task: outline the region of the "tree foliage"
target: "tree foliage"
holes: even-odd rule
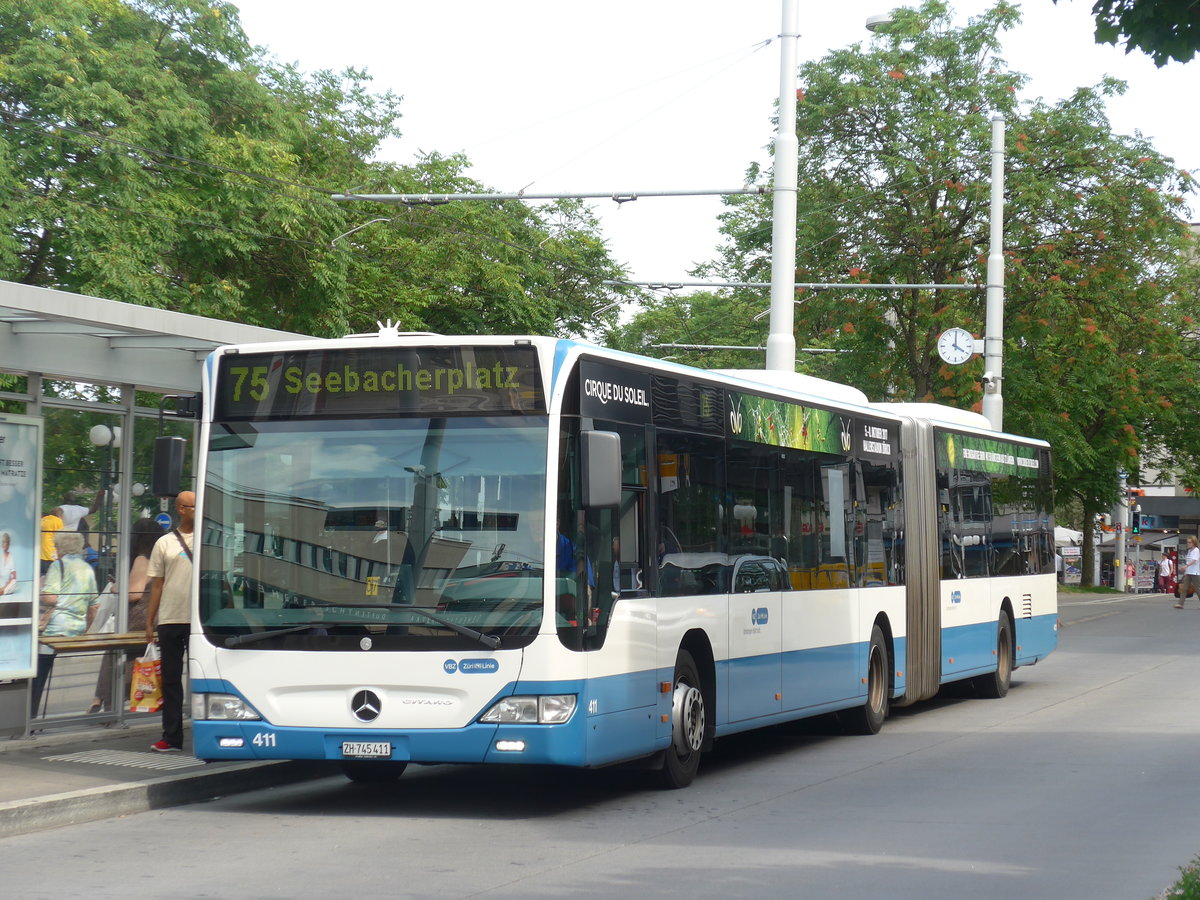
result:
[[[1055,446],[1059,494],[1076,498],[1086,520],[1115,501],[1119,467],[1136,479],[1148,459],[1181,470],[1188,484],[1200,481],[1200,436],[1192,412],[1200,406],[1195,268],[1189,266],[1181,195],[1195,183],[1139,136],[1115,135],[1104,113],[1104,100],[1124,89],[1116,80],[1081,88],[1058,104],[1020,98],[1026,80],[1000,59],[1000,34],[1018,20],[1018,9],[1004,1],[957,29],[945,4],[931,0],[915,11],[897,10],[895,23],[866,49],[857,44],[800,67],[804,98],[796,110],[799,157],[797,281],[818,283],[972,284],[979,289],[938,291],[925,289],[797,291],[797,342],[841,352],[800,359],[808,372],[858,386],[874,399],[923,400],[979,409],[982,360],[947,367],[936,354],[936,336],[954,324],[983,335],[990,182],[991,117],[999,112],[1006,120],[1004,397],[1006,429],[1047,438]],[[769,196],[730,197],[722,226],[726,239],[719,258],[705,273],[739,281],[769,281],[771,228]],[[750,329],[740,310],[766,301],[734,290],[726,299],[730,318]]]
[[[1200,48],[1200,13],[1194,0],[1096,0],[1092,8],[1096,23],[1095,39],[1097,43],[1116,44],[1124,38],[1127,53],[1137,49],[1149,55],[1158,67],[1163,66],[1173,59],[1183,63],[1191,60]]]
[[[433,156],[402,166],[377,159],[383,141],[399,134],[400,98],[391,92],[374,93],[364,71],[301,73],[249,45],[230,3],[201,0],[18,0],[0,9],[0,278],[323,336],[373,328],[376,319],[390,318],[410,328],[458,331],[581,330],[589,325],[591,310],[612,300],[602,281],[619,275],[586,208],[566,203],[535,209],[516,203],[394,210],[331,200],[332,193],[483,190],[465,175],[466,159]],[[373,217],[385,220],[337,239]]]
[[[710,291],[685,295],[668,294],[645,300],[637,314],[627,323],[611,330],[606,343],[615,348],[662,358],[670,358],[687,365],[710,369],[733,368],[753,368],[761,364],[768,329],[765,318],[755,321],[753,317],[766,309],[766,297],[747,294],[728,296]],[[658,344],[675,344],[684,346],[655,346]]]

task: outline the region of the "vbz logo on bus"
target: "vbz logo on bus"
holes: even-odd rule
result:
[[[758,626],[766,625],[768,621],[769,615],[768,609],[765,606],[751,610],[751,616],[752,624]]]

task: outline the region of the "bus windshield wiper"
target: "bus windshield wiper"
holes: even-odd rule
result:
[[[319,608],[323,606],[335,606],[347,610],[411,610],[435,623],[494,650],[499,648],[501,639],[494,635],[485,635],[484,633],[433,614],[426,606],[381,606],[377,604],[312,604],[309,608]],[[226,638],[226,647],[235,647],[239,644],[265,640],[276,635],[288,635],[314,628],[322,628],[326,625],[356,625],[373,623],[345,622],[340,623],[312,622],[305,625],[297,625],[293,628],[286,628],[275,631],[261,631],[251,635],[242,635]]]
[[[283,635],[301,632],[312,629],[328,627],[329,623],[321,622],[315,622],[281,629],[257,632],[228,637],[225,641],[225,647],[231,647],[251,643]]]
[[[404,606],[403,609],[416,611],[436,623],[475,640],[491,649],[498,649],[501,643],[500,638],[494,635],[489,635],[463,625],[447,620],[432,613],[427,607],[411,606]]]

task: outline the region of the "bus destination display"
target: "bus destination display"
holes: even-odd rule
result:
[[[247,420],[279,418],[452,413],[544,412],[545,406],[536,353],[532,347],[488,346],[441,348],[358,348],[227,355],[220,359],[214,415],[217,420]]]

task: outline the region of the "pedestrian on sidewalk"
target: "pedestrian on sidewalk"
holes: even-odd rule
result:
[[[147,585],[149,560],[156,542],[165,532],[153,519],[141,518],[131,526],[131,567],[127,580],[128,609],[126,631],[133,633],[145,630],[148,603]],[[138,655],[138,651],[112,650],[106,652],[100,667],[93,701],[87,712],[93,714],[107,708],[112,701],[114,668],[119,661],[124,661],[123,687],[127,687],[134,658]],[[106,609],[102,600],[88,632],[100,632],[106,627],[106,618],[114,624],[109,630],[114,630],[117,617],[116,602],[119,593],[112,584],[113,590],[102,595],[112,606]]]
[[[1156,572],[1156,585],[1155,589],[1156,593],[1167,593],[1170,589],[1171,579],[1174,573],[1174,564],[1167,549],[1163,549],[1161,558],[1158,564]]]
[[[183,744],[183,667],[186,660],[190,623],[195,503],[195,494],[185,490],[175,499],[179,525],[161,536],[153,547],[147,569],[149,581],[149,595],[146,624],[147,643],[155,642],[155,624],[161,656],[163,699],[162,714],[163,730],[161,739],[150,746],[157,752],[181,751]]]
[[[1187,540],[1187,551],[1184,574],[1180,582],[1178,600],[1174,607],[1182,609],[1186,599],[1191,596],[1193,592],[1197,593],[1199,603],[1200,601],[1200,548],[1195,537],[1189,536]]]
[[[44,577],[48,572],[51,565],[57,558],[54,542],[54,533],[63,530],[64,524],[61,515],[61,507],[55,507],[41,518],[40,563],[40,575]]]

